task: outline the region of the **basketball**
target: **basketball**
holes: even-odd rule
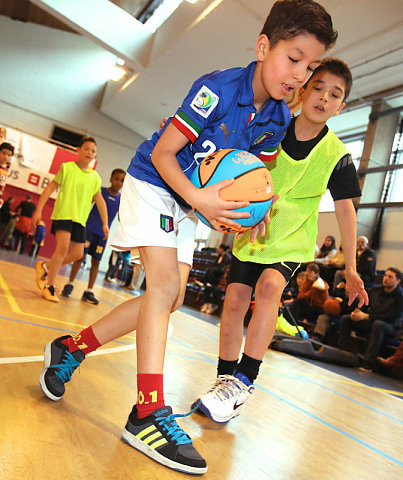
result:
[[[262,161],[252,154],[246,151],[233,149],[224,149],[215,152],[204,159],[194,171],[191,177],[192,183],[199,188],[203,188],[227,179],[235,178],[234,183],[220,191],[220,197],[225,200],[232,201],[250,201],[249,207],[236,209],[236,211],[251,213],[249,218],[234,219],[242,226],[238,229],[226,224],[220,224],[220,228],[227,233],[243,232],[260,223],[271,206],[273,193],[273,185],[271,175]],[[203,223],[212,228],[211,224],[195,209],[196,215]]]
[[[328,315],[335,316],[340,315],[341,311],[341,309],[340,302],[334,298],[330,297],[332,298],[329,298],[324,302],[323,307],[324,312]]]

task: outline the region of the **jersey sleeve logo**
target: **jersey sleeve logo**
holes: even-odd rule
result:
[[[274,135],[272,132],[264,132],[255,139],[254,144],[255,145],[257,145],[261,143],[268,138]]]
[[[208,88],[207,86],[203,85],[198,92],[192,101],[190,106],[193,110],[204,118],[208,118],[208,117],[217,105],[219,101],[219,97]]]

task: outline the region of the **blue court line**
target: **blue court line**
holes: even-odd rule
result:
[[[311,383],[324,389],[332,392],[342,397],[360,405],[370,410],[403,424],[403,420],[370,406],[353,398],[338,392],[331,388],[321,384],[309,378],[302,375],[297,375],[293,377],[288,375],[278,374],[271,373],[262,371],[270,375],[275,375],[280,376],[284,378],[290,378],[290,379],[303,381]],[[203,333],[198,329],[181,321],[178,321],[185,325],[189,328],[198,332]],[[184,344],[181,345],[185,347],[190,348]],[[212,335],[205,334],[209,337]],[[200,355],[204,357],[203,354],[198,354]]]
[[[218,335],[216,336],[211,335],[193,326],[188,325],[187,323],[176,318],[173,321],[181,324],[207,337],[213,339],[217,341],[219,340]],[[190,314],[185,314],[188,315]]]
[[[205,360],[206,360],[210,363],[216,364],[217,362],[213,360],[206,355],[205,355],[200,352],[195,351],[195,349],[186,344],[179,340],[174,338],[170,337],[170,341],[171,340],[185,348],[186,348],[193,351],[194,352]],[[200,358],[197,359],[200,360]]]
[[[369,444],[346,432],[324,420],[313,414],[293,403],[285,399],[263,387],[259,385],[255,384],[256,387],[271,395],[281,401],[303,413],[325,425],[343,435],[349,438],[363,446],[384,457],[402,467],[403,467],[403,462],[396,459]]]
[[[313,414],[293,403],[285,399],[263,387],[255,383],[254,385],[258,388],[281,401],[303,413],[325,425],[334,430],[346,436],[361,445],[384,457],[398,465],[403,467],[403,462],[396,459],[369,444],[346,432],[333,425],[317,416]],[[180,341],[175,341],[188,349],[194,350],[193,348],[187,345]],[[198,354],[207,359],[212,363],[217,363],[200,353]]]
[[[349,400],[362,406],[374,412],[378,413],[398,422],[403,424],[403,420],[393,416],[373,407],[369,406],[362,402],[341,393],[340,393],[333,389],[329,387],[323,385],[311,379],[301,376],[301,380],[311,383],[331,392],[334,393],[339,396]]]
[[[116,305],[100,297],[98,297],[100,301],[101,301],[114,308],[118,306],[119,305],[121,304]]]
[[[29,325],[34,326],[50,329],[54,330],[68,333],[72,334],[76,334],[78,332],[63,329],[55,327],[38,324],[31,322],[21,320],[13,318],[2,316],[0,316],[1,319],[4,319],[12,321]],[[132,345],[130,344],[132,343],[115,340],[112,342],[126,345]]]

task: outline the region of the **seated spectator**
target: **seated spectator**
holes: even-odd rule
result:
[[[393,373],[403,373],[403,341],[398,347],[395,353],[391,356],[385,359],[381,357],[376,358],[379,364],[387,370],[389,370]]]
[[[311,323],[316,323],[317,317],[323,313],[323,305],[328,296],[328,292],[329,288],[328,284],[319,277],[319,266],[315,263],[311,263],[307,266],[305,279],[301,287],[296,300],[291,305],[289,309],[291,313],[297,321],[301,322],[304,319]],[[288,321],[292,321],[289,316],[287,311],[283,314]]]
[[[360,236],[357,240],[356,264],[356,268],[362,279],[366,288],[372,288],[375,284],[375,279],[376,271],[375,273],[376,263],[376,255],[374,251],[368,247],[368,242],[369,244],[368,238],[364,236]],[[343,272],[339,270],[335,272],[334,282],[334,286],[341,282],[343,277]]]
[[[17,206],[16,212],[19,217],[16,223],[15,228],[15,232],[16,248],[20,247],[18,252],[21,254],[25,252],[25,248],[26,240],[28,235],[31,231],[32,227],[32,217],[36,209],[36,205],[32,201],[30,195],[27,195],[25,199]]]
[[[342,316],[340,321],[339,342],[339,348],[349,351],[351,338],[351,331],[354,330],[358,333],[370,334],[367,350],[366,350],[363,363],[359,369],[372,372],[385,335],[391,336],[396,334],[401,325],[403,310],[403,291],[400,285],[401,273],[397,268],[391,267],[386,270],[383,278],[382,285],[374,287],[369,290],[369,307],[367,313],[361,309],[355,309],[351,314]]]
[[[14,197],[11,196],[7,198],[7,199],[3,204],[0,209],[0,234],[3,232],[11,217],[11,206],[14,201]]]
[[[109,260],[109,266],[107,272],[106,272],[104,281],[111,283],[119,283],[119,277],[124,285],[128,269],[130,258],[130,250],[126,251],[122,251],[112,250]]]
[[[326,281],[329,285],[331,290],[333,288],[334,278],[336,270],[343,270],[345,267],[344,253],[343,252],[342,244],[340,242],[339,249],[335,255],[328,260],[319,265],[320,269],[320,275],[322,279]]]
[[[325,240],[314,260],[317,264],[318,263],[322,264],[329,261],[337,252],[335,241],[335,237],[330,235],[328,235],[325,239]]]
[[[300,271],[295,277],[294,275],[290,281],[289,285],[289,287],[285,289],[283,294],[282,299],[284,302],[289,303],[293,302],[297,297],[301,287],[305,280],[306,272],[304,271]]]
[[[348,286],[345,283],[340,289],[340,297],[329,297],[324,303],[323,307],[324,313],[318,316],[317,321],[312,336],[317,341],[324,342],[326,335],[331,328],[338,328],[341,316],[349,314],[357,308],[358,304],[358,299],[355,299],[351,305],[348,305]]]
[[[227,278],[229,270],[229,265],[227,265],[224,270],[224,273],[220,279],[217,285],[206,284],[204,290],[204,302],[200,310],[201,312],[211,314],[215,312],[219,307],[219,305],[221,298],[225,292],[227,285]]]
[[[221,243],[219,247],[217,247],[218,257],[217,257],[215,265],[220,267],[224,269],[231,261],[231,253],[227,250],[229,250],[229,246]]]
[[[14,234],[17,217],[15,213],[11,212],[9,221],[5,227],[0,238],[0,242],[1,246],[9,250],[13,250],[15,249],[15,245]]]

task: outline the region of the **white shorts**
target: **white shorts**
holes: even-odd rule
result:
[[[131,258],[139,257],[137,247],[155,246],[176,248],[178,261],[192,266],[195,244],[194,240],[196,231],[197,219],[193,211],[181,207],[169,192],[164,189],[137,179],[127,173],[122,190],[119,212],[119,226],[111,242],[111,247],[120,250],[132,250]]]

